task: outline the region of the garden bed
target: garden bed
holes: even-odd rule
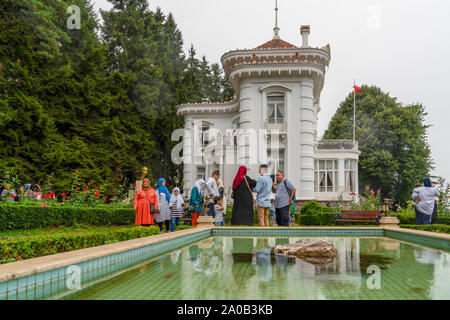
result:
[[[159,228],[154,226],[149,227],[131,227],[105,231],[91,231],[80,233],[69,233],[23,237],[19,237],[0,241],[0,262],[5,263],[65,252],[70,251],[123,241],[155,235],[160,233]]]

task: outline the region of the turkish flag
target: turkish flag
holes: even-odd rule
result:
[[[354,87],[354,92],[357,93],[362,90],[361,89],[361,88],[356,85],[352,86]]]

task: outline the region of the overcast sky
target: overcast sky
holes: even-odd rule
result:
[[[355,78],[358,85],[375,85],[405,104],[419,102],[423,103],[428,114],[425,121],[432,126],[428,132],[429,140],[436,169],[433,173],[450,180],[450,0],[366,0],[278,0],[280,37],[297,46],[301,46],[300,25],[311,24],[310,45],[320,47],[330,43],[332,57],[322,93],[318,127],[319,135],[323,134],[340,103],[351,91]],[[275,0],[149,0],[151,10],[161,7],[164,13],[172,13],[182,33],[186,50],[193,44],[199,56],[205,55],[210,62],[218,62],[224,53],[234,49],[253,48],[271,39],[273,35]],[[109,9],[111,5],[105,0],[93,0],[96,8]]]

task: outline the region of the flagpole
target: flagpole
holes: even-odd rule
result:
[[[356,91],[355,87],[356,83],[356,80],[354,80],[354,85],[353,89],[354,93],[354,101],[353,124],[353,141],[356,141],[356,109]]]

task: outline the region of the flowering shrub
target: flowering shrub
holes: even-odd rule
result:
[[[64,193],[60,194],[60,198],[64,204],[69,204],[73,206],[95,206],[106,202],[108,196],[103,193],[102,189],[95,185],[93,188],[85,187],[75,187],[75,185],[69,194]]]
[[[438,184],[437,189],[440,193],[439,200],[438,211],[441,213],[449,213],[450,211],[450,183],[447,183],[444,178],[439,178],[438,180]]]
[[[352,204],[351,206],[351,210],[381,210],[381,189],[378,189],[377,192],[376,192],[368,186],[366,186],[363,193],[363,197],[359,202],[355,200],[355,193],[351,193],[350,195],[353,196]]]

